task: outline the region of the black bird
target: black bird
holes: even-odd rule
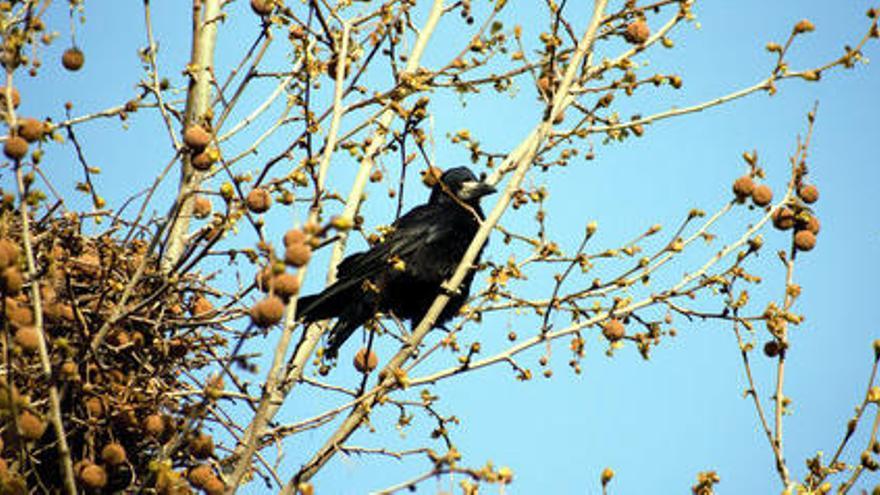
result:
[[[480,181],[466,166],[446,170],[433,188],[428,202],[412,209],[397,220],[383,240],[366,251],[351,254],[338,265],[337,280],[320,293],[300,298],[298,305],[302,321],[306,323],[337,317],[337,321],[330,331],[325,356],[332,359],[336,356],[340,347],[359,327],[379,313],[390,313],[415,325],[421,320],[434,300],[442,291],[441,284],[452,275],[476,233],[484,216],[479,204],[480,198],[495,191],[495,187]],[[435,323],[439,327],[456,315],[468,296],[474,273],[473,269],[468,274]]]

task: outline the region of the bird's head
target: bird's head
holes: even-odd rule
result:
[[[450,194],[460,201],[474,207],[479,207],[479,201],[483,196],[496,192],[495,187],[479,179],[466,167],[455,167],[444,172],[441,176],[437,184],[434,185],[429,202],[452,201]]]

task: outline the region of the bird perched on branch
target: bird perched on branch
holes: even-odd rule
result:
[[[330,331],[325,356],[332,359],[336,356],[341,345],[362,325],[379,313],[390,313],[415,325],[423,318],[435,298],[443,291],[442,283],[452,276],[484,218],[479,202],[482,197],[495,191],[495,187],[480,181],[467,167],[456,167],[444,172],[433,186],[428,202],[414,208],[399,218],[380,242],[366,251],[352,254],[339,263],[336,281],[318,294],[301,297],[298,304],[301,319],[306,323],[333,318],[338,318]],[[455,315],[467,299],[474,273],[471,269],[456,291],[452,292],[448,303],[435,322],[435,326],[441,326]]]

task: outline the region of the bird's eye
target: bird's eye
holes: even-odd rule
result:
[[[487,176],[486,172],[481,172],[479,176],[480,183],[481,182],[485,182]]]

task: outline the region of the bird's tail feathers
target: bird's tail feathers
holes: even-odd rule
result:
[[[357,322],[341,318],[329,332],[328,341],[324,351],[324,356],[329,359],[335,359],[341,346],[349,339],[354,332],[363,322]]]

